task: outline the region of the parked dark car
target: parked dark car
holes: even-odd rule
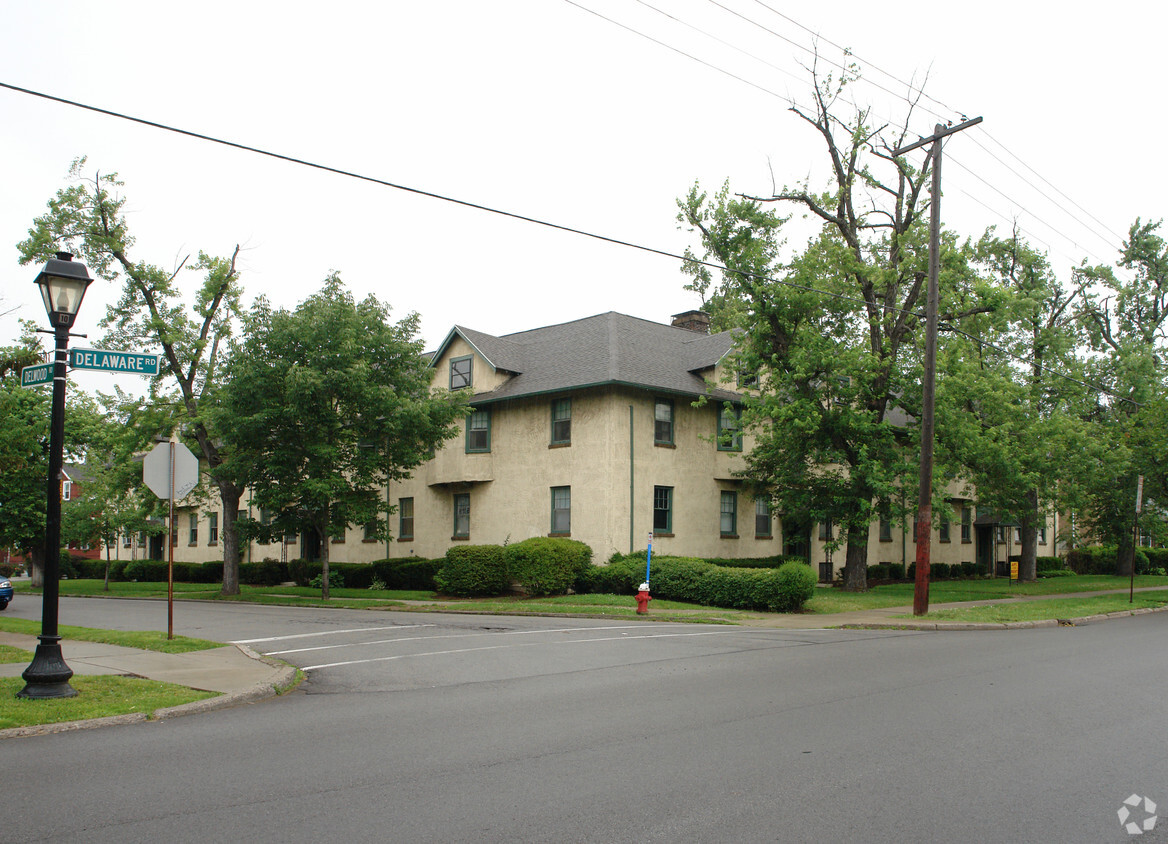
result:
[[[6,578],[0,578],[0,610],[6,609],[8,604],[14,596],[14,589],[10,579]]]

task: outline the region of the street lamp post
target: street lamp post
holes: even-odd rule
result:
[[[72,261],[72,254],[61,252],[48,261],[37,278],[55,339],[46,520],[42,606],[42,629],[33,659],[22,675],[26,685],[16,696],[37,699],[74,697],[78,692],[68,683],[73,673],[63,659],[58,632],[58,617],[61,502],[60,478],[63,462],[66,367],[69,330],[73,325],[86,289],[92,281],[84,264]]]

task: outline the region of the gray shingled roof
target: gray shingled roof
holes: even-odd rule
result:
[[[709,390],[703,377],[733,347],[734,335],[729,332],[709,335],[611,312],[578,320],[498,337],[457,325],[442,347],[457,333],[474,346],[496,369],[516,374],[495,391],[475,394],[472,404],[480,404],[524,396],[560,392],[592,386],[624,384],[666,393],[694,396],[707,395],[717,400],[735,400],[738,394],[721,389]],[[435,362],[444,348],[435,353]]]

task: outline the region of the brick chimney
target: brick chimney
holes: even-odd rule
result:
[[[709,314],[698,310],[693,310],[673,315],[671,323],[672,326],[682,328],[704,334],[709,334],[710,328],[710,318]]]

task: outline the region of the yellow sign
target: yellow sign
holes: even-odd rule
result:
[[[1010,562],[1010,577],[1011,581],[1017,581],[1019,578],[1019,563],[1016,559]]]

